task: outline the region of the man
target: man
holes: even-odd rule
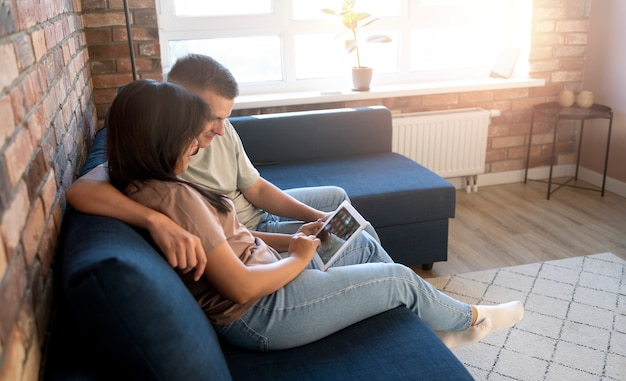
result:
[[[336,187],[303,188],[283,191],[261,177],[246,155],[239,137],[228,120],[238,93],[238,84],[228,69],[210,57],[196,54],[192,54],[178,60],[172,68],[168,76],[168,81],[179,84],[204,99],[211,107],[216,119],[212,120],[198,138],[200,149],[197,155],[191,159],[188,170],[181,175],[183,179],[224,194],[233,200],[240,222],[250,230],[272,233],[294,233],[302,223],[324,218],[348,197],[343,189]],[[66,194],[67,199],[78,211],[112,217],[147,230],[172,266],[188,272],[194,269],[196,280],[202,275],[206,262],[206,257],[199,238],[187,232],[164,215],[128,199],[108,182],[107,169],[101,165],[76,181]],[[367,232],[378,240],[375,230],[369,225]]]
[[[333,187],[307,188],[283,192],[261,177],[246,155],[239,137],[227,118],[231,113],[238,90],[238,86],[230,71],[210,57],[202,55],[189,55],[178,60],[169,73],[168,80],[184,87],[203,98],[212,108],[217,117],[211,128],[199,138],[201,147],[207,147],[193,157],[188,170],[180,178],[226,194],[233,200],[240,221],[251,230],[293,234],[303,221],[313,221],[324,216],[320,211],[329,212],[335,209],[347,196],[341,188]]]

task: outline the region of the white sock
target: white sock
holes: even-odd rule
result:
[[[476,323],[465,331],[434,331],[449,349],[470,345],[479,341],[488,334],[494,331],[511,327],[522,319],[524,314],[524,308],[520,302],[516,301],[503,304],[489,306],[479,305],[475,306],[477,311],[477,316]]]
[[[476,305],[477,314],[476,325],[480,324],[483,320],[488,319],[491,325],[491,331],[509,328],[511,327],[522,319],[524,314],[524,309],[522,304],[518,301],[514,301],[512,302],[490,306],[484,305]]]

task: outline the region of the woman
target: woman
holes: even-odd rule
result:
[[[262,351],[291,348],[320,339],[356,322],[399,306],[405,306],[420,316],[451,348],[476,342],[492,331],[510,327],[523,317],[523,308],[519,302],[490,306],[470,306],[441,293],[407,267],[394,263],[375,240],[358,239],[331,268],[324,272],[315,269],[311,260],[320,242],[314,234],[321,226],[321,222],[306,223],[295,235],[251,232],[238,222],[231,200],[180,180],[175,176],[185,170],[190,158],[197,150],[196,138],[211,119],[210,107],[200,98],[173,84],[142,80],[127,85],[118,95],[109,109],[108,150],[108,165],[111,182],[133,199],[168,216],[188,231],[199,236],[207,256],[207,264],[202,278],[195,282],[191,274],[178,272],[215,328],[221,339],[235,346]],[[287,252],[283,259],[278,252]]]

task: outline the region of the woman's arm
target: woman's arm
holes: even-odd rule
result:
[[[209,252],[205,275],[218,292],[226,298],[240,304],[244,304],[250,301],[267,295],[281,288],[300,274],[310,262],[319,244],[319,238],[299,232],[290,237],[290,242],[288,248],[288,257],[273,263],[247,267],[232,250],[226,240]]]
[[[250,231],[252,235],[259,238],[274,249],[279,252],[287,252],[288,250],[292,235],[287,234],[263,232],[255,231]],[[317,221],[308,223],[302,225],[298,230],[306,235],[315,235],[321,228],[323,224],[322,219]]]
[[[116,218],[127,223],[147,230],[164,255],[170,265],[185,272],[195,269],[194,279],[199,279],[203,274],[206,264],[206,256],[199,238],[182,228],[165,215],[136,202],[127,197],[110,184],[107,169],[103,166],[98,166],[80,178],[76,180],[66,193],[67,201],[80,212]]]

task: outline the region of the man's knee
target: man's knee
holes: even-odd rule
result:
[[[327,186],[329,192],[334,192],[336,198],[339,199],[344,200],[348,200],[349,202],[349,197],[345,190],[343,188],[336,186]]]

